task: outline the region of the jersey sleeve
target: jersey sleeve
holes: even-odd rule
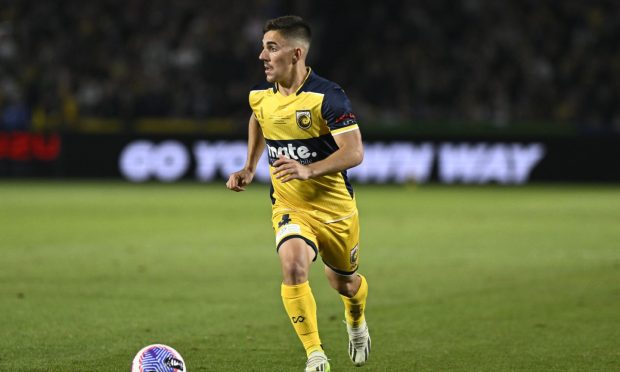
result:
[[[333,135],[340,134],[352,130],[358,129],[358,125],[356,117],[352,110],[351,103],[342,88],[338,86],[329,89],[324,95],[321,109],[321,113]]]

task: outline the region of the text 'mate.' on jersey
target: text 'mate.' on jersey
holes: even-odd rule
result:
[[[269,162],[270,166],[280,155],[284,155],[303,164],[308,164],[324,159],[338,149],[334,136],[353,130],[358,130],[358,124],[349,100],[341,87],[336,84],[317,75],[309,69],[306,78],[295,94],[284,96],[278,90],[277,84],[264,83],[257,86],[250,92],[249,99],[250,105],[259,123],[266,141]],[[353,190],[348,180],[346,170],[337,174],[327,175],[305,181],[293,180],[283,184],[271,174],[273,210],[302,210],[325,222],[341,219],[356,213],[356,207]]]

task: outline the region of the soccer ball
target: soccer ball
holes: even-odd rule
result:
[[[166,345],[160,344],[154,344],[142,348],[136,355],[133,360],[131,372],[187,372],[184,360],[180,354],[174,349]]]

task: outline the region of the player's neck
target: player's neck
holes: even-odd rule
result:
[[[303,83],[309,73],[309,69],[305,65],[300,63],[293,68],[288,78],[283,81],[278,82],[278,91],[284,96],[288,96],[295,93]]]

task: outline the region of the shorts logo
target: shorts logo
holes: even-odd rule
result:
[[[353,266],[354,265],[357,263],[359,254],[359,246],[357,245],[351,250],[350,257],[350,262]]]
[[[311,113],[310,110],[297,110],[296,113],[296,122],[298,126],[302,129],[307,130],[311,127],[312,123]]]
[[[289,217],[289,214],[284,214],[282,217],[281,221],[278,223],[278,227],[281,227],[285,225],[290,223],[292,221]]]
[[[301,234],[301,227],[300,225],[287,223],[288,224],[283,224],[279,229],[276,235],[276,244],[280,242],[280,240],[287,236],[292,235],[297,235]]]

